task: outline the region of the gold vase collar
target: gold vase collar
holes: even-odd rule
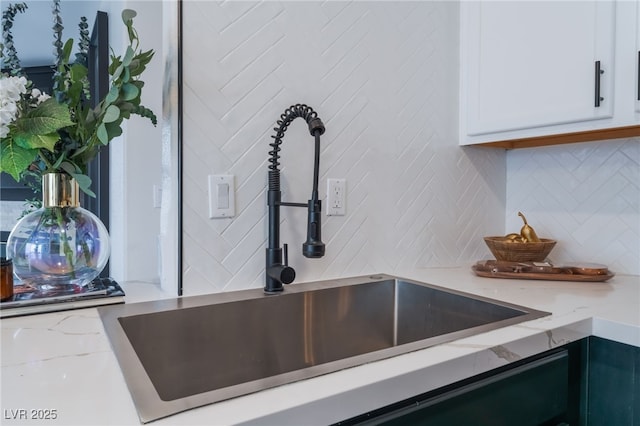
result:
[[[79,207],[79,187],[76,181],[68,175],[61,173],[47,173],[42,176],[43,207]]]

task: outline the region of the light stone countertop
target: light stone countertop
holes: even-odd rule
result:
[[[594,335],[640,347],[640,277],[619,275],[603,283],[495,279],[476,277],[469,268],[435,268],[408,270],[391,274],[553,313],[546,317],[410,353],[220,402],[155,421],[159,425],[217,425],[245,423],[267,425],[326,424],[350,417],[587,336]],[[134,405],[96,309],[90,308],[79,310],[1,319],[1,425],[37,424],[80,425],[140,425]],[[171,297],[160,292],[156,285],[129,281],[124,285],[127,303]],[[49,419],[36,419],[32,417],[49,415]]]

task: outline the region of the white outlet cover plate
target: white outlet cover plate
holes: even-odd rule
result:
[[[327,181],[327,194],[325,206],[327,216],[344,216],[346,213],[346,179],[342,178],[338,179],[330,178]]]

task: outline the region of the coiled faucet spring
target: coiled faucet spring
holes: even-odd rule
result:
[[[274,127],[275,135],[270,136],[274,139],[269,145],[273,148],[269,153],[270,157],[269,162],[269,190],[280,190],[280,175],[279,162],[282,139],[292,121],[298,118],[303,118],[309,126],[309,131],[313,137],[318,131],[321,136],[325,130],[323,123],[318,117],[316,112],[310,107],[304,104],[297,104],[291,106],[284,111],[277,122],[278,127]]]

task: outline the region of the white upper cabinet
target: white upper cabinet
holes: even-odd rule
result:
[[[461,9],[460,143],[464,145],[590,131],[638,124],[637,78],[638,56],[636,41],[638,13],[636,1],[462,1]]]

